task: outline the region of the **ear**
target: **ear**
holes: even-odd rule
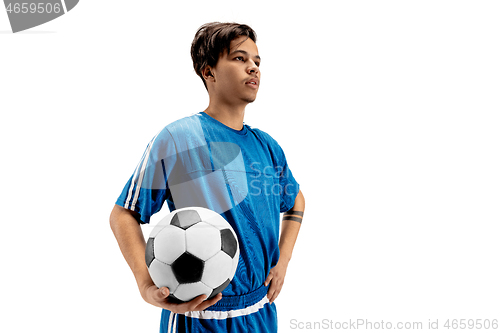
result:
[[[206,66],[203,70],[202,72],[203,76],[206,81],[210,81],[215,82],[215,77],[213,71],[213,70],[210,66]]]

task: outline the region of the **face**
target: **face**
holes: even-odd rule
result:
[[[259,69],[260,63],[260,59],[257,47],[254,41],[245,36],[240,36],[232,41],[230,45],[230,50],[223,53],[220,57],[215,67],[211,70],[213,74],[211,87],[212,92],[222,102],[231,104],[240,103],[252,103],[256,98],[260,82],[260,73]]]

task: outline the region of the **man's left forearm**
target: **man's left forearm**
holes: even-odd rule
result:
[[[285,213],[282,221],[282,225],[280,239],[279,243],[280,253],[280,260],[284,260],[287,262],[291,259],[292,253],[300,228],[305,208],[305,200],[303,195],[300,190],[296,197],[294,205],[291,210]]]
[[[296,197],[294,205],[292,209],[285,213],[283,218],[280,239],[279,241],[280,257],[277,264],[270,271],[264,283],[265,286],[269,286],[267,297],[272,304],[279,294],[282,288],[288,264],[291,258],[293,249],[300,229],[303,214],[305,207],[305,201],[301,191],[300,190]]]

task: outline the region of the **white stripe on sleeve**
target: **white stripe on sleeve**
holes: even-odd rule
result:
[[[135,206],[137,202],[142,184],[146,167],[148,163],[151,150],[155,141],[157,137],[161,131],[150,141],[150,142],[143,157],[142,167],[139,173],[137,172],[142,163],[138,165],[134,174],[133,179],[130,186],[129,191],[125,205],[125,207],[131,210],[135,210]],[[136,181],[137,175],[139,178],[135,187],[136,189],[132,203],[130,203],[130,199],[134,188],[134,184]]]

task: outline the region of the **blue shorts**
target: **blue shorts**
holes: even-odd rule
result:
[[[192,311],[181,314],[176,314],[164,309],[162,313],[160,327],[160,333],[177,333],[214,332],[221,333],[225,332],[238,333],[242,332],[263,333],[277,333],[277,315],[275,303],[270,304],[267,295],[267,287],[262,286],[258,289],[248,294],[236,296],[223,297],[220,301],[203,311]]]

